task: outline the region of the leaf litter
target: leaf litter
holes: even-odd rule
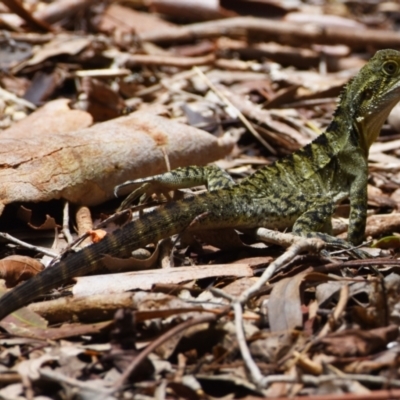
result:
[[[1,41],[0,106],[0,143],[3,151],[0,174],[2,250],[1,277],[11,286],[36,273],[55,256],[69,249],[79,236],[85,235],[85,244],[121,224],[127,217],[120,213],[113,216],[121,201],[114,198],[114,186],[181,166],[217,162],[238,180],[309,142],[327,127],[342,87],[378,48],[399,47],[400,36],[394,27],[400,7],[395,1],[334,3],[330,2],[202,2],[195,6],[190,2],[153,1],[141,4],[96,4],[89,1],[19,2],[8,0],[0,6]],[[132,398],[159,397],[200,399],[213,397],[349,399],[386,399],[400,397],[400,380],[398,375],[399,271],[399,241],[398,194],[400,190],[398,148],[399,133],[398,112],[392,112],[377,143],[372,146],[370,160],[369,213],[365,239],[372,242],[373,259],[352,261],[345,252],[332,253],[329,258],[310,254],[293,256],[292,260],[273,271],[283,252],[279,247],[256,243],[244,233],[214,232],[191,237],[184,236],[137,252],[127,260],[107,259],[111,275],[84,277],[51,293],[0,322],[0,397],[7,399],[62,398]],[[271,277],[254,292],[242,311],[231,302],[254,288],[266,268]],[[347,229],[348,205],[339,206],[333,226],[336,233],[344,236]],[[129,186],[117,194],[122,197],[134,188]]]

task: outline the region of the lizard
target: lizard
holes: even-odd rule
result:
[[[0,320],[54,288],[66,283],[74,277],[102,272],[104,268],[102,260],[105,255],[118,256],[183,231],[230,228],[243,229],[262,227],[283,230],[291,227],[293,234],[309,238],[317,237],[332,245],[359,245],[363,240],[366,222],[367,204],[368,156],[370,147],[377,137],[390,111],[400,99],[400,51],[387,49],[378,51],[347,84],[343,90],[331,122],[323,133],[310,143],[292,154],[259,169],[253,174],[237,183],[225,172],[215,166],[179,168],[163,174],[140,180],[142,184],[135,195],[205,184],[209,190],[197,195],[166,203],[106,235],[102,240],[66,257],[8,292],[0,298]],[[331,218],[336,205],[345,198],[349,198],[350,206],[348,241],[331,236]]]

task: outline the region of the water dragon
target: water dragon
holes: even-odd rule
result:
[[[377,137],[390,111],[400,99],[400,52],[388,49],[378,51],[346,86],[342,93],[332,120],[325,132],[303,148],[269,166],[264,167],[236,184],[229,175],[215,166],[179,168],[170,172],[141,180],[142,185],[135,194],[142,194],[203,184],[207,185],[208,191],[198,195],[167,203],[105,236],[102,240],[66,257],[51,267],[13,289],[0,298],[0,320],[52,289],[68,282],[74,277],[103,272],[103,255],[120,256],[140,247],[186,230],[230,228],[242,229],[261,227],[276,229],[292,229],[293,234],[308,237],[318,237],[333,245],[356,245],[362,242],[366,225],[367,199],[368,155],[370,147]],[[350,208],[348,242],[331,236],[331,217],[337,204],[345,198],[349,198]]]

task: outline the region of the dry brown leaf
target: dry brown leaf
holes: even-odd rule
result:
[[[32,218],[33,214],[31,210],[21,205],[18,209],[17,213],[18,219],[19,219],[26,222],[31,228],[38,230],[54,230],[57,226],[56,222],[54,218],[48,215],[44,216],[46,217],[45,221],[40,223],[40,225],[37,225],[36,221],[33,221]]]
[[[291,277],[282,279],[274,285],[268,303],[268,315],[271,331],[273,332],[289,330],[303,326],[302,302],[301,297],[300,286],[304,280],[318,280],[322,282],[325,282],[330,279],[328,276],[321,273],[309,272],[303,272]]]
[[[335,281],[329,282],[319,284],[316,288],[315,292],[315,296],[318,307],[325,308],[327,304],[333,297],[337,298],[342,287],[348,283],[346,282]]]
[[[268,316],[270,327],[272,332],[283,331],[299,327],[303,325],[303,316],[301,308],[300,287],[304,277],[304,274],[298,274],[298,275],[280,280],[273,288],[268,303]]]
[[[27,308],[44,318],[52,324],[73,320],[78,321],[94,322],[98,321],[111,320],[116,310],[121,309],[136,309],[135,304],[132,300],[132,293],[127,292],[106,296],[101,295],[97,296],[90,296],[78,298],[67,297],[63,297],[52,300],[38,302],[30,304]]]
[[[0,260],[0,278],[6,280],[6,287],[12,287],[21,281],[26,280],[30,278],[38,273],[43,270],[44,266],[38,260],[25,256],[13,255],[4,258]]]
[[[105,255],[103,259],[103,264],[108,273],[115,273],[133,271],[139,271],[148,270],[153,268],[157,268],[157,263],[160,257],[160,250],[162,249],[163,239],[157,243],[154,251],[150,251],[146,248],[142,248],[132,251],[129,258],[121,258]],[[103,239],[106,236],[107,232],[98,228],[97,230],[89,231],[89,235],[87,244],[96,243]],[[168,254],[168,260],[170,255],[171,250],[169,247]],[[127,257],[130,254],[126,254]]]
[[[167,325],[171,324],[176,319],[185,320],[198,317],[203,314],[203,309],[200,305],[192,307],[186,302],[174,296],[158,293],[154,293],[136,292],[133,296],[133,301],[138,311],[135,313],[137,322],[145,321],[151,319],[160,318],[160,324]],[[160,346],[157,350],[157,354],[167,358],[172,354],[185,332],[181,332],[165,343]],[[204,329],[204,326],[191,329],[191,335],[198,329]]]
[[[256,121],[275,131],[285,135],[300,145],[306,145],[310,140],[301,135],[297,130],[273,118],[271,112],[255,106],[253,103],[243,96],[238,95],[222,85],[217,85],[218,89],[228,98],[235,107],[247,117]]]
[[[102,16],[97,28],[101,31],[106,32],[130,33],[140,33],[148,31],[176,26],[154,14],[145,13],[134,10],[115,3],[108,5]]]
[[[383,350],[389,342],[396,340],[398,333],[398,329],[397,325],[388,325],[390,326],[365,331],[358,329],[351,329],[331,334],[320,340],[324,345],[324,351],[330,354],[336,355],[340,357],[363,356],[369,355],[377,351]]]
[[[0,135],[2,166],[0,170],[0,179],[2,183],[0,190],[1,206],[17,201],[47,201],[53,199],[63,198],[71,202],[86,205],[95,205],[112,198],[114,187],[124,181],[165,172],[166,168],[165,155],[169,160],[171,168],[193,164],[202,165],[220,158],[229,153],[233,147],[234,141],[229,135],[219,139],[201,130],[158,116],[141,112],[137,112],[128,116],[122,117],[81,130],[52,136],[51,140],[45,136],[36,136],[30,131],[26,131],[25,146],[20,145],[22,137],[16,138]]]
[[[28,337],[29,335],[30,329],[34,329],[45,330],[47,327],[47,323],[44,319],[34,312],[25,307],[23,307],[14,313],[8,316],[0,322],[0,326],[8,332],[13,334],[18,335],[24,336],[24,333],[28,333]],[[0,281],[0,295],[4,295],[5,291],[4,281]]]
[[[0,133],[0,142],[2,137],[26,138],[28,134],[38,136],[47,136],[52,137],[55,135],[89,127],[93,121],[91,115],[84,111],[71,109],[69,106],[70,101],[67,99],[58,99],[47,103],[24,119],[14,124],[9,128]]]
[[[86,77],[82,78],[82,92],[86,95],[82,103],[82,107],[93,116],[94,121],[98,122],[107,121],[122,115],[125,107],[125,102],[121,96],[107,84],[97,79]]]
[[[242,293],[248,289],[257,282],[259,278],[255,277],[243,277],[245,278],[240,278],[236,279],[232,282],[222,288],[223,291],[230,296],[239,298]]]
[[[107,256],[104,257],[103,262],[108,271],[113,273],[129,271],[141,271],[150,269],[155,267],[159,257],[159,246],[158,244],[154,252],[143,258],[135,257],[139,254],[143,254],[143,250],[147,249],[138,249],[132,257],[126,259]]]
[[[386,367],[391,368],[396,362],[398,355],[397,350],[396,352],[396,346],[391,348],[386,351],[378,353],[369,357],[365,357],[365,359],[357,358],[352,362],[347,365],[344,369],[344,372],[349,373],[364,374],[368,374],[377,373]],[[333,356],[324,356],[328,358]]]
[[[3,320],[0,325],[9,332],[16,336],[27,337],[42,340],[53,340],[77,336],[84,335],[98,334],[101,329],[105,329],[112,325],[113,321],[108,321],[90,324],[85,325],[81,323],[77,324],[66,324],[57,328],[43,328],[32,326],[16,326],[14,322],[9,323]]]
[[[36,65],[46,60],[51,57],[57,56],[62,54],[66,54],[73,55],[77,54],[88,46],[93,40],[89,37],[80,37],[76,35],[68,34],[63,33],[56,36],[48,43],[41,47],[37,48],[35,53],[31,59],[25,64],[31,66]]]
[[[287,84],[299,86],[300,88],[297,94],[297,100],[309,97],[328,93],[330,91],[335,91],[339,92],[345,83],[355,74],[356,70],[352,71],[345,71],[338,73],[331,73],[326,75],[322,75],[316,72],[310,71],[294,71],[287,69],[283,70],[271,71],[271,77],[274,82],[283,81]]]
[[[70,320],[92,322],[109,319],[111,320],[116,310],[123,308],[124,309],[137,310],[135,318],[138,323],[149,319],[162,318],[164,319],[174,315],[198,312],[203,310],[201,306],[196,306],[191,303],[185,302],[174,296],[158,293],[138,291],[134,293],[126,292],[107,295],[97,295],[81,297],[64,297],[52,300],[39,302],[31,304],[26,308],[38,314],[53,324],[64,322]]]

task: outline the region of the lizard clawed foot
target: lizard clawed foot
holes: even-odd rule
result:
[[[139,199],[139,204],[144,204],[154,193],[158,196],[162,195],[168,200],[172,199],[168,192],[172,189],[169,187],[163,187],[163,184],[158,181],[152,177],[148,178],[125,182],[124,184],[116,186],[114,192],[117,193],[121,187],[127,186],[129,184],[141,184],[141,186],[136,189],[129,194],[123,201],[118,209],[118,211],[124,210],[130,207],[135,200]]]
[[[284,233],[262,228],[258,228],[255,232],[256,238],[264,242],[272,244],[276,244],[286,248],[292,245],[301,238],[305,239],[310,241],[310,251],[319,252],[325,257],[331,257],[332,253],[328,251],[325,247],[333,247],[341,249],[333,252],[349,252],[355,257],[361,259],[371,258],[372,256],[368,253],[351,245],[351,244],[344,240],[324,233],[312,232],[305,235],[296,235],[292,233]],[[316,242],[312,242],[313,238]]]
[[[356,258],[361,259],[365,259],[373,257],[369,253],[358,248],[352,245],[348,242],[344,240],[324,233],[313,232],[308,234],[305,236],[309,238],[316,237],[321,239],[330,247],[340,248],[339,249],[328,253],[328,251],[324,249],[321,253],[325,256],[329,257],[336,253],[347,252],[351,254]]]

